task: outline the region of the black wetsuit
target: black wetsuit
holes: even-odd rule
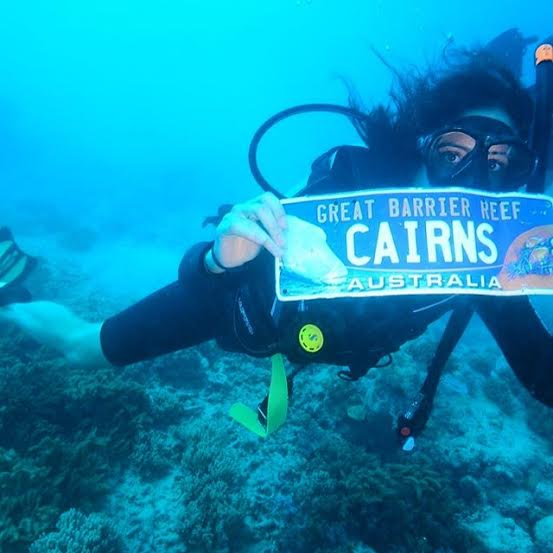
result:
[[[553,339],[536,314],[527,297],[500,298],[484,297],[405,296],[392,298],[348,298],[279,303],[275,301],[273,262],[269,253],[262,254],[239,270],[218,275],[207,273],[202,260],[211,243],[200,243],[191,248],[182,260],[177,281],[105,321],[101,333],[101,343],[106,358],[115,365],[126,365],[192,346],[215,338],[223,349],[264,357],[280,351],[295,363],[321,362],[349,367],[355,376],[376,365],[406,342],[423,334],[428,325],[464,302],[468,302],[485,322],[517,376],[535,398],[553,407]],[[309,184],[317,193],[335,191],[338,186],[351,190],[374,186],[374,181],[363,168],[370,168],[364,149],[348,147],[326,154],[317,160]],[[307,323],[315,323],[324,332],[324,347],[317,353],[307,353],[300,347],[297,337],[300,328]]]

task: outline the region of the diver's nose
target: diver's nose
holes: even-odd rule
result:
[[[481,155],[474,153],[468,161],[453,175],[452,182],[453,185],[469,188],[474,188],[488,190],[490,189],[487,154]]]

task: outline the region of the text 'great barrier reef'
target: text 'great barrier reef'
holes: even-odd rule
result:
[[[418,294],[471,294],[498,295],[553,294],[553,199],[547,196],[520,193],[498,194],[462,189],[425,189],[400,188],[287,199],[283,200],[288,222],[286,253],[275,265],[277,299],[284,301],[326,298]]]

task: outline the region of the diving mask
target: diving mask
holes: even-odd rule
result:
[[[429,180],[432,185],[458,186],[496,191],[513,191],[525,185],[536,168],[537,157],[509,126],[495,119],[481,116],[467,116],[450,125],[419,139],[419,146],[425,159]]]

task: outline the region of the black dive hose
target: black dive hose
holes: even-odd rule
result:
[[[424,429],[429,419],[432,410],[434,398],[445,366],[451,354],[467,328],[474,311],[469,302],[464,302],[453,310],[436,351],[427,369],[427,375],[423,384],[406,411],[399,416],[396,425],[396,431],[403,446],[408,439],[417,437]]]
[[[553,148],[553,135],[552,131],[553,123],[553,45],[549,43],[543,43],[536,50],[535,54],[536,76],[536,84],[535,88],[536,96],[535,112],[532,131],[531,147],[538,157],[538,164],[532,178],[528,184],[528,192],[543,193],[546,183],[547,172],[553,169],[546,164],[551,158],[550,148]]]
[[[261,125],[255,133],[250,143],[248,157],[250,170],[254,178],[263,190],[274,194],[281,199],[286,196],[269,183],[265,178],[259,168],[257,157],[258,146],[261,140],[268,131],[275,125],[286,118],[303,113],[318,112],[336,113],[347,116],[358,121],[368,120],[368,116],[359,111],[354,108],[332,104],[316,103],[295,106],[279,112],[268,119]]]

